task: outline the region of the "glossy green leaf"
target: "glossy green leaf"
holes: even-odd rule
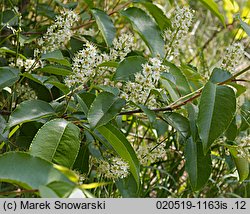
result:
[[[129,175],[129,176],[123,179],[120,179],[116,181],[116,185],[119,190],[119,191],[123,198],[136,198],[140,195],[138,195],[138,191],[137,184],[133,176],[131,175]]]
[[[238,131],[236,121],[236,117],[234,117],[230,124],[225,133],[225,135],[229,141],[234,141],[237,136],[238,132],[237,134]]]
[[[202,143],[200,142],[195,142],[194,143],[193,138],[189,138],[185,144],[185,150],[184,148],[185,157],[186,161],[185,166],[188,173],[190,182],[193,190],[195,191],[200,189],[205,185],[208,180],[211,173],[212,164],[210,155],[208,152],[205,156],[203,152]]]
[[[143,5],[149,12],[153,17],[161,30],[165,30],[167,28],[171,28],[171,23],[170,19],[166,17],[162,10],[154,4],[150,2],[145,2],[141,4],[143,4]]]
[[[93,8],[94,6],[93,0],[84,0],[84,2],[89,6],[87,7]]]
[[[216,16],[217,16],[224,26],[225,26],[225,20],[224,16],[220,13],[217,3],[213,0],[198,0],[201,2]]]
[[[130,167],[130,171],[132,174],[137,184],[137,188],[139,188],[140,181],[139,178],[139,173],[140,171],[139,166],[139,162],[136,155],[134,150],[122,132],[112,125],[111,124],[107,124],[107,125],[102,126],[97,129],[98,131],[108,142],[117,153],[120,157],[127,161]]]
[[[150,110],[148,107],[141,104],[137,105],[147,116],[150,122],[150,123],[154,123],[156,119],[156,115],[154,111]]]
[[[142,70],[142,64],[146,63],[146,59],[140,56],[132,56],[124,59],[119,65],[114,76],[114,80],[121,81],[134,81],[135,78],[134,75]]]
[[[79,103],[80,111],[84,112],[84,113],[87,117],[89,109],[94,100],[95,100],[96,96],[94,94],[90,93],[80,93],[76,95],[75,94],[77,102]]]
[[[135,7],[131,7],[121,12],[122,15],[129,19],[133,26],[133,27],[139,34],[143,40],[149,48],[152,54],[152,55],[157,56],[155,55],[160,54],[163,58],[164,56],[164,42],[160,29],[157,25],[146,12],[141,9]]]
[[[214,83],[218,83],[223,82],[227,80],[232,77],[232,74],[229,72],[228,71],[217,68],[214,68],[209,80],[210,81]]]
[[[249,174],[249,163],[248,159],[249,157],[245,156],[247,157],[238,156],[238,152],[236,147],[232,146],[231,147],[230,145],[229,150],[232,156],[238,172],[239,176],[239,181],[241,182],[247,179]]]
[[[54,86],[60,90],[66,95],[67,94],[70,92],[70,89],[64,84],[58,81],[54,81],[50,80],[48,81],[46,81],[45,84],[50,84]]]
[[[19,71],[17,69],[9,67],[0,67],[0,91],[5,87],[9,86],[9,87],[13,85],[19,78]]]
[[[27,189],[39,189],[40,186],[48,184],[55,181],[62,181],[71,184],[73,183],[64,175],[59,171],[55,169],[51,163],[38,157],[35,157],[27,153],[19,152],[11,152],[0,155],[0,164],[1,168],[0,173],[0,182],[6,182],[19,185],[20,186]]]
[[[101,92],[96,98],[93,102],[89,110],[88,115],[87,117],[91,128],[96,128],[98,127],[106,124],[116,116],[121,110],[124,105],[125,105],[126,101],[118,97],[111,93],[107,92]]]
[[[95,19],[99,29],[101,32],[103,36],[106,43],[109,47],[112,46],[113,42],[114,37],[115,39],[116,29],[111,19],[104,11],[97,9],[91,9],[91,11]]]
[[[80,146],[80,138],[79,140],[80,131],[78,127],[72,123],[63,119],[55,119],[48,122],[41,127],[34,138],[30,147],[30,153],[35,156],[39,157],[51,162],[70,168],[72,167],[77,157]]]
[[[71,194],[75,187],[73,184],[62,181],[55,181],[50,183],[45,186],[40,186],[39,191],[42,198],[59,198],[57,197],[63,198],[67,198]]]
[[[61,51],[59,50],[54,50],[56,51],[45,53],[47,54],[43,54],[41,58],[42,59],[52,62],[55,62],[65,66],[71,66],[71,65],[67,59],[66,60],[64,56],[63,56]]]
[[[39,71],[52,74],[64,76],[70,75],[72,72],[69,70],[64,68],[48,65],[50,66],[46,66],[42,68],[36,69]]]
[[[189,135],[190,137],[190,127],[188,119],[180,114],[175,112],[165,112],[163,116],[164,120],[170,125],[177,130],[182,137],[187,138]]]
[[[8,128],[12,127],[19,124],[35,120],[46,117],[51,116],[55,114],[54,110],[49,103],[46,102],[41,100],[28,100],[30,101],[25,101],[19,104],[16,108],[11,114],[8,123]]]
[[[87,143],[85,144],[80,146],[80,149],[78,155],[74,164],[74,165],[73,169],[78,171],[82,173],[88,173],[89,169],[89,160],[90,154],[89,156],[89,151]]]
[[[248,99],[246,99],[244,104],[241,107],[241,122],[240,131],[244,131],[248,129],[249,129],[250,125],[250,100]]]
[[[165,62],[165,66],[166,64],[169,68],[169,71],[173,76],[175,80],[175,87],[173,88],[179,96],[183,96],[187,94],[191,93],[191,89],[188,81],[186,77],[180,69],[175,65],[171,63],[167,62]]]
[[[200,137],[202,141],[204,152],[205,153],[208,151],[211,145],[227,128],[231,122],[234,116],[236,108],[236,97],[234,92],[231,88],[226,86],[222,86],[208,82],[203,89],[199,106],[199,110],[197,122],[198,129]]]

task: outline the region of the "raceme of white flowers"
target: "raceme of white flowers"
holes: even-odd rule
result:
[[[69,11],[62,12],[62,14],[58,16],[56,16],[55,23],[48,28],[46,33],[42,38],[38,39],[38,44],[41,48],[41,50],[37,50],[35,51],[35,55],[39,54],[40,51],[42,53],[51,52],[60,48],[61,47],[70,40],[70,38],[73,34],[72,27],[75,22],[78,21],[79,17],[78,16],[75,12],[68,10]]]
[[[185,42],[186,39],[190,28],[192,24],[192,20],[194,16],[194,11],[187,7],[180,8],[178,7],[174,12],[174,16],[171,20],[172,25],[172,29],[169,29],[164,32],[165,46],[166,56],[168,60],[172,60],[177,56],[179,55],[179,51]]]
[[[237,140],[239,141],[237,148],[238,153],[237,156],[243,158],[248,158],[250,162],[250,136],[246,136]]]
[[[148,63],[147,63],[141,66],[143,67],[142,72],[135,73],[135,80],[134,82],[130,81],[127,82],[121,94],[121,98],[123,98],[127,100],[129,100],[137,104],[141,104],[145,105],[146,103],[149,107],[153,107],[157,106],[156,100],[154,94],[150,94],[152,89],[157,89],[157,87],[160,77],[160,73],[164,71],[168,71],[168,67],[162,64],[162,61],[158,58],[151,58]]]
[[[123,60],[127,54],[131,52],[134,48],[135,50],[135,45],[136,45],[134,36],[130,33],[125,34],[125,33],[119,37],[114,39],[113,44],[113,48],[111,48],[110,53],[110,59],[115,60],[118,58],[120,58],[120,60]]]
[[[221,68],[226,70],[230,72],[234,72],[236,68],[240,63],[242,59],[244,56],[244,46],[240,43],[236,42],[231,45],[226,49],[223,59],[222,58]]]
[[[146,166],[151,163],[162,160],[166,155],[165,144],[163,143],[159,144],[151,143],[149,144],[143,144],[139,145],[139,147],[135,150],[138,158],[140,162],[141,165]]]
[[[15,63],[15,58],[10,58],[9,61],[10,61],[9,66],[12,67],[16,67],[20,69],[24,68],[26,70],[24,71],[29,71],[34,70],[40,66],[39,63],[35,63],[35,60],[33,59],[24,59],[19,57]]]
[[[76,53],[73,59],[73,63],[72,68],[73,72],[72,75],[68,76],[65,80],[66,85],[71,88],[72,87],[79,86],[77,87],[83,88],[89,79],[94,78],[97,74],[98,69],[98,65],[105,61],[108,61],[109,57],[105,54],[101,54],[97,48],[92,44],[88,41],[85,45],[84,49],[83,49]],[[103,77],[103,72],[101,75],[99,72],[98,76],[99,75]]]
[[[16,86],[16,89],[17,97],[20,101],[31,100],[37,99],[37,96],[35,92],[27,83],[23,84],[19,84],[19,82]]]
[[[65,80],[66,85],[71,88],[76,87],[83,88],[84,86],[90,79],[95,77],[95,84],[113,85],[114,83],[105,77],[109,77],[115,70],[114,68],[102,67],[97,67],[102,63],[106,61],[117,60],[123,60],[126,55],[133,49],[134,39],[133,34],[125,34],[118,38],[119,39],[114,39],[113,46],[110,51],[110,53],[102,53],[98,50],[96,46],[91,43],[87,41],[83,49],[76,53],[73,59],[73,63],[72,68],[73,72],[72,75],[68,76]]]
[[[101,175],[108,179],[110,179],[115,180],[124,178],[128,176],[129,174],[129,164],[119,157],[114,157],[110,159],[108,160],[110,161],[100,160],[96,160],[98,166],[97,167],[96,171],[98,175]]]

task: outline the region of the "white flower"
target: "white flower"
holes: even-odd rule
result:
[[[126,34],[122,34],[120,37],[114,39],[113,44],[113,48],[111,48],[110,53],[110,57],[112,60],[116,60],[118,58],[121,60],[123,60],[129,52],[131,52],[135,47],[134,36],[130,33]]]
[[[152,89],[156,89],[159,81],[161,72],[166,71],[168,71],[168,67],[162,64],[162,61],[158,58],[151,58],[148,63],[143,64],[142,67],[142,72],[139,72],[135,74],[135,80],[134,82],[128,81],[124,87],[123,89],[124,93],[121,93],[121,98],[125,97],[137,104],[141,104],[145,105],[146,103],[149,107],[153,107],[157,106],[156,100],[154,94],[150,94]]]
[[[169,29],[164,32],[164,38],[166,43],[165,45],[166,55],[168,58],[168,60],[172,60],[177,56],[179,55],[179,49],[181,49],[187,37],[190,28],[192,24],[192,20],[194,15],[194,11],[192,11],[189,7],[185,7],[181,8],[178,7],[174,12],[174,16],[171,20],[172,25],[172,29],[171,30]]]
[[[166,155],[165,146],[166,145],[162,143],[157,145],[157,144],[152,143],[150,144],[142,144],[136,149],[136,153],[139,160],[141,164],[145,166],[151,163],[153,163],[157,161],[162,160]]]
[[[36,51],[36,54],[42,53],[51,52],[62,47],[64,44],[68,42],[73,33],[71,29],[73,25],[77,20],[78,22],[78,15],[76,14],[72,11],[64,11],[60,16],[56,16],[56,18],[55,23],[48,28],[46,33],[42,38],[38,39],[37,43],[41,48],[40,52]]]
[[[97,167],[96,172],[97,170],[97,174],[102,175],[106,178],[115,180],[124,178],[128,176],[129,174],[129,167],[128,163],[122,160],[121,158],[117,157],[113,157],[110,161],[98,160],[96,161],[98,166]]]
[[[22,85],[18,83],[16,86],[16,91],[18,99],[22,100],[20,101],[28,100],[32,100],[37,99],[37,96],[34,90],[32,88],[31,89],[27,83],[23,84]]]
[[[230,72],[234,72],[236,67],[240,64],[241,61],[244,56],[244,46],[240,43],[234,43],[228,47],[225,52],[224,56],[222,60],[221,67],[222,68]]]

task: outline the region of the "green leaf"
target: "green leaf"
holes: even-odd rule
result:
[[[191,93],[191,91],[189,83],[186,77],[183,73],[178,67],[171,63],[167,62],[163,63],[169,67],[169,71],[173,76],[175,79],[175,91],[180,95],[178,96],[183,96],[187,94]]]
[[[84,1],[88,6],[89,8],[93,8],[94,6],[93,0],[84,0]]]
[[[230,124],[225,133],[225,135],[229,141],[234,141],[237,136],[237,132],[238,132],[236,121],[236,117],[234,117]]]
[[[154,4],[149,2],[144,2],[142,3],[144,6],[149,12],[153,17],[161,30],[165,30],[167,28],[171,28],[171,23],[170,19],[167,18],[164,14],[162,10]]]
[[[81,145],[76,161],[75,161],[73,169],[78,171],[82,173],[88,173],[89,171],[89,155],[90,157],[89,152],[88,145],[87,143],[83,145]]]
[[[115,38],[116,30],[114,25],[111,19],[104,11],[97,9],[91,9],[91,11],[95,19],[99,29],[101,32],[107,45],[110,47],[111,47],[113,43],[113,39]]]
[[[72,72],[70,70],[63,68],[55,66],[48,65],[50,66],[46,66],[42,68],[37,69],[37,71],[40,71],[52,74],[66,76],[70,75]]]
[[[67,59],[65,59],[60,50],[55,50],[55,51],[47,53],[42,55],[41,59],[44,59],[51,62],[55,62],[65,66],[71,66],[71,65]]]
[[[213,83],[218,83],[223,82],[227,80],[232,77],[232,74],[229,72],[228,71],[217,68],[214,68],[209,80],[210,81]]]
[[[19,71],[17,69],[9,67],[0,67],[0,90],[1,90],[7,86],[12,86],[19,78]]]
[[[137,184],[137,188],[139,189],[140,182],[139,173],[140,171],[139,166],[139,162],[136,155],[134,150],[124,135],[117,128],[110,124],[109,124],[102,126],[97,129],[100,134],[105,138],[117,153],[120,157],[127,161],[130,167],[130,171],[132,174]]]
[[[95,100],[96,96],[94,94],[90,93],[80,93],[75,95],[76,97],[77,102],[78,102],[80,107],[80,111],[84,112],[84,113],[87,117],[89,109],[94,100]]]
[[[132,24],[134,28],[139,34],[140,36],[149,48],[153,56],[155,56],[160,53],[161,57],[164,57],[164,41],[160,30],[158,26],[157,25],[146,12],[138,8],[134,7],[131,7],[121,12],[122,15],[129,19]]]
[[[39,157],[51,162],[70,168],[72,167],[76,159],[80,146],[80,138],[79,140],[80,131],[78,127],[72,123],[63,119],[54,119],[44,124],[39,130],[34,138],[30,147],[30,153],[35,156]]]
[[[239,181],[241,182],[248,178],[249,172],[249,163],[247,155],[246,157],[244,157],[238,156],[238,152],[235,146],[229,146],[229,150],[232,156],[238,172],[239,176]]]
[[[0,156],[0,164],[1,168],[0,173],[0,182],[6,182],[19,185],[20,186],[27,189],[39,189],[40,186],[48,184],[55,181],[63,181],[67,183],[72,184],[72,182],[64,175],[59,171],[55,169],[51,163],[38,157],[35,157],[27,153],[21,152],[8,152]]]
[[[119,65],[114,76],[114,80],[121,81],[134,81],[135,78],[134,75],[142,70],[142,64],[146,63],[146,59],[140,56],[132,56],[125,58]]]
[[[240,20],[240,24],[241,26],[248,35],[249,37],[250,35],[250,26],[245,22],[241,19],[240,15],[239,15],[236,17]]]
[[[150,110],[148,107],[141,104],[136,105],[146,114],[150,122],[150,123],[154,123],[156,119],[156,115],[154,111]]]
[[[8,53],[14,55],[12,56],[16,56],[16,51],[14,51],[6,47],[1,47],[0,49],[0,53],[3,52],[4,53]],[[23,59],[26,60],[27,58],[23,55],[19,53],[18,52],[18,56]]]
[[[165,112],[163,116],[164,120],[170,125],[177,130],[182,137],[186,138],[190,136],[190,127],[188,119],[180,114],[175,112]]]
[[[2,21],[1,25],[6,24],[8,23],[10,27],[11,26],[17,26],[18,24],[18,17],[13,10],[6,10],[2,12],[1,11],[0,17],[2,18],[1,23]]]
[[[96,97],[89,110],[88,115],[87,117],[91,128],[96,128],[98,127],[106,124],[116,116],[121,110],[124,105],[125,105],[126,101],[108,92],[102,92]]]
[[[230,88],[226,86],[222,86],[218,85],[208,82],[203,89],[199,106],[199,110],[197,122],[198,129],[200,138],[202,139],[204,154],[208,151],[211,145],[227,128],[231,122],[234,116],[236,108],[236,97],[234,91]]]
[[[8,123],[8,128],[12,127],[19,124],[31,121],[50,116],[55,114],[54,110],[49,103],[46,102],[41,100],[28,100],[30,101],[25,101],[19,104],[16,108],[11,114]]]
[[[224,16],[220,13],[218,6],[215,2],[214,0],[198,0],[201,2],[216,16],[217,16],[224,26],[225,26],[225,20]]]
[[[185,144],[184,152],[186,161],[185,166],[188,173],[191,185],[193,190],[196,191],[200,189],[205,185],[208,180],[211,173],[211,165],[212,165],[211,161],[211,157],[209,153],[208,152],[205,156],[203,153],[202,144],[201,142],[195,142],[194,143],[193,138],[190,137]]]
[[[48,80],[50,81],[46,81],[45,84],[50,84],[54,86],[63,92],[65,95],[69,93],[70,91],[70,89],[64,84],[57,81]]]
[[[131,175],[129,175],[129,176],[123,179],[118,179],[120,180],[116,181],[116,185],[123,198],[137,198],[139,196],[138,193],[137,184],[133,176]]]

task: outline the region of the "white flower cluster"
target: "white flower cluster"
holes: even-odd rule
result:
[[[98,175],[103,175],[105,178],[110,179],[116,180],[122,178],[120,179],[127,177],[129,174],[129,167],[128,163],[122,160],[121,158],[117,157],[113,157],[110,161],[98,160],[97,161],[98,166],[96,170]]]
[[[102,63],[106,61],[117,60],[123,60],[126,55],[132,50],[134,38],[132,34],[124,34],[118,38],[114,39],[113,46],[115,46],[111,49],[109,54],[104,53],[100,53],[100,51],[91,43],[87,41],[84,48],[75,54],[72,67],[73,71],[72,75],[68,76],[65,80],[66,85],[71,88],[77,86],[80,88],[84,86],[91,78],[95,78],[95,84],[101,84],[115,86],[114,82],[109,79],[110,75],[115,71],[115,68],[105,67],[107,66],[101,67],[97,67]],[[121,87],[118,83],[117,87]]]
[[[26,70],[24,71],[29,71],[37,69],[40,66],[39,63],[36,63],[35,65],[35,60],[33,59],[26,59],[26,60],[22,58],[18,57],[20,58],[17,58],[16,64],[15,62],[15,58],[11,58],[10,61],[10,62],[9,66],[12,67],[16,67],[20,69],[24,68]],[[32,67],[33,65],[33,69]]]
[[[31,89],[27,83],[23,84],[19,84],[19,82],[16,86],[16,88],[17,98],[22,101],[27,100],[32,100],[37,99],[37,96],[34,90],[32,88]]]
[[[72,68],[73,71],[72,75],[68,76],[65,80],[66,85],[71,88],[72,87],[77,86],[84,87],[84,83],[85,85],[89,79],[94,78],[97,74],[98,69],[97,66],[103,62],[108,60],[108,56],[105,54],[101,54],[97,48],[92,44],[88,41],[85,45],[85,48],[81,50],[74,56]],[[98,75],[102,76],[101,75],[100,72]]]
[[[135,39],[133,35],[134,34],[128,33],[124,33],[119,37],[114,39],[113,44],[113,48],[111,48],[110,53],[110,57],[112,60],[116,60],[118,58],[121,60],[123,60],[127,54],[131,52],[135,47],[136,43],[135,44]]]
[[[121,94],[121,98],[132,101],[133,102],[137,104],[141,104],[145,105],[146,103],[149,107],[153,107],[157,106],[156,100],[154,94],[151,94],[151,90],[157,88],[157,85],[160,78],[160,73],[164,71],[168,71],[168,67],[164,65],[163,65],[161,60],[157,58],[151,58],[148,63],[147,63],[142,66],[143,68],[142,73],[139,72],[135,74],[135,80],[134,82],[130,81],[127,82],[123,89],[123,91]]]
[[[222,58],[221,68],[226,70],[230,72],[234,72],[236,67],[240,64],[240,62],[244,56],[244,46],[240,43],[234,43],[228,47],[225,52],[223,59]]]
[[[150,143],[152,144],[141,145],[136,149],[136,153],[139,160],[141,164],[142,165],[146,166],[151,163],[153,163],[157,161],[162,160],[166,155],[165,144],[163,143],[156,145],[158,144]]]
[[[239,140],[239,145],[238,143],[237,149],[238,153],[237,156],[243,158],[248,158],[250,163],[250,136],[246,136],[244,137]]]
[[[69,10],[64,12],[60,15],[56,17],[55,23],[48,28],[46,33],[43,37],[38,40],[38,44],[41,48],[41,50],[36,50],[35,54],[39,54],[39,52],[44,53],[53,51],[58,49],[68,42],[73,33],[71,29],[74,23],[79,19],[78,15],[74,12]]]
[[[164,38],[166,43],[165,45],[166,55],[168,59],[168,60],[172,60],[174,58],[179,55],[179,51],[182,47],[183,43],[184,44],[188,34],[190,28],[192,24],[192,20],[194,16],[194,11],[187,7],[179,8],[179,7],[175,10],[173,19],[171,19],[172,27],[172,29],[169,29],[164,32]]]

